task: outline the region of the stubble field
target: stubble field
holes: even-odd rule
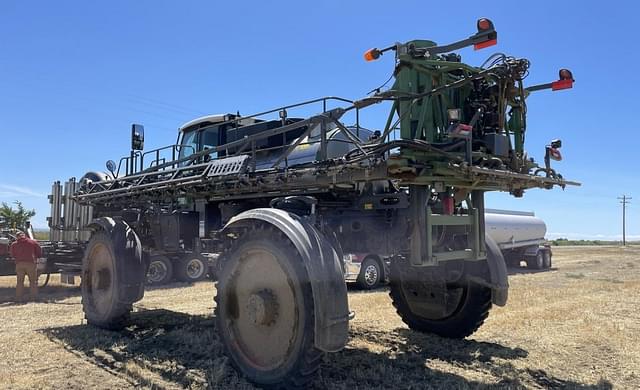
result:
[[[347,348],[338,353],[327,355],[313,387],[319,389],[422,388],[638,388],[640,384],[640,247],[564,247],[554,249],[554,266],[550,272],[528,272],[523,269],[511,269],[509,302],[505,308],[494,307],[488,319],[478,332],[466,340],[449,340],[410,331],[394,312],[385,288],[370,292],[351,291],[349,295],[350,308],[356,312]],[[250,389],[254,388],[235,372],[222,351],[212,321],[214,284],[205,281],[194,285],[175,284],[147,291],[143,300],[135,305],[131,325],[122,332],[100,330],[83,324],[79,288],[60,286],[55,274],[52,285],[41,290],[42,302],[19,305],[12,303],[15,277],[0,277],[0,388],[17,389],[60,388],[70,389],[181,388],[231,388]]]

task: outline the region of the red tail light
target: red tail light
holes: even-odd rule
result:
[[[474,50],[478,50],[486,48],[497,44],[497,39],[492,39],[490,40],[476,44],[474,44]]]

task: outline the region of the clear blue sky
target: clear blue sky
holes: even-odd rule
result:
[[[558,92],[541,92],[528,98],[528,153],[541,161],[545,143],[554,138],[562,138],[564,161],[554,165],[565,177],[583,182],[583,187],[551,191],[531,190],[520,200],[504,194],[490,194],[488,207],[534,211],[546,221],[550,235],[577,238],[619,238],[621,210],[616,197],[624,193],[635,196],[628,213],[628,232],[633,238],[640,239],[640,185],[638,181],[640,131],[636,118],[640,72],[638,5],[634,1],[536,1],[495,3],[457,1],[446,7],[444,2],[368,1],[263,2],[127,1],[90,2],[84,1],[0,1],[0,201],[21,200],[28,207],[37,209],[36,227],[45,227],[49,208],[46,196],[53,180],[60,180],[104,167],[104,161],[127,154],[131,122],[145,124],[147,148],[174,143],[179,125],[202,114],[240,111],[245,114],[300,100],[329,95],[358,98],[385,81],[392,70],[392,55],[370,64],[363,61],[362,54],[368,48],[421,37],[444,44],[473,34],[477,17],[491,17],[499,34],[499,45],[475,53],[470,48],[459,51],[465,61],[477,65],[495,51],[529,58],[532,64],[529,84],[553,81],[560,67],[571,68],[577,81],[573,90]],[[383,113],[376,111],[364,121],[371,127],[383,127]]]

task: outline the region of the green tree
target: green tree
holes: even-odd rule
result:
[[[16,208],[12,207],[3,201],[0,207],[0,227],[7,228],[13,228],[24,229],[28,221],[36,214],[35,210],[29,210],[25,209],[21,202],[15,201]]]

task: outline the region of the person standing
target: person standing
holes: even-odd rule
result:
[[[25,275],[29,277],[30,297],[31,300],[36,300],[38,292],[37,279],[37,259],[42,256],[42,251],[40,246],[36,241],[26,237],[23,232],[18,232],[16,241],[10,246],[10,254],[15,260],[17,279],[16,298],[20,303],[23,299],[24,283]]]

